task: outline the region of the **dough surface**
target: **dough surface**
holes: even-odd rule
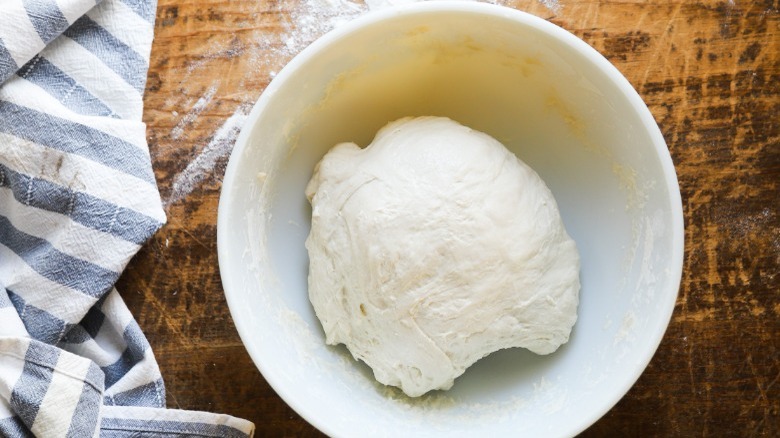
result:
[[[577,317],[579,282],[579,256],[574,242],[565,231],[554,197],[538,175],[492,137],[441,117],[402,118],[383,127],[365,150],[352,143],[337,144],[321,159],[305,191],[312,205],[312,227],[306,243],[310,258],[309,296],[330,345],[345,344],[353,356],[371,366],[378,382],[399,387],[409,396],[418,396],[435,389],[449,389],[466,368],[489,353],[509,347],[524,347],[538,354],[550,354],[567,341]]]

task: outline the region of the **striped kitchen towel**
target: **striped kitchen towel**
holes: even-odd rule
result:
[[[0,0],[0,436],[77,437],[147,437],[167,436],[246,437],[254,433],[252,423],[225,415],[165,409],[165,396],[162,378],[149,344],[113,285],[128,262],[165,220],[141,120],[143,95],[153,34],[157,0],[57,0]]]

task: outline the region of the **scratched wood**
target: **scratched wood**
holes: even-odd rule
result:
[[[627,77],[647,103],[668,142],[682,190],[686,231],[684,274],[673,319],[660,348],[642,377],[616,407],[583,434],[587,436],[780,436],[780,299],[780,221],[777,214],[780,195],[780,18],[777,1],[748,2],[586,1],[512,1],[508,5],[541,16],[576,34],[604,54]],[[281,38],[294,30],[304,6],[296,0],[221,1],[213,0],[160,0],[145,100],[145,115],[152,158],[169,221],[131,262],[117,286],[151,342],[166,382],[168,406],[227,413],[256,422],[259,436],[319,436],[318,432],[299,417],[273,391],[252,364],[239,339],[225,302],[218,272],[215,239],[218,195],[237,115],[253,104],[273,75],[292,55]]]

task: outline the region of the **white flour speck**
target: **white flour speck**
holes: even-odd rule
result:
[[[233,39],[225,48],[225,45],[217,43],[213,45],[212,49],[198,59],[192,62],[187,68],[187,74],[185,78],[192,74],[194,72],[207,66],[207,64],[214,60],[221,59],[232,59],[243,55],[247,48],[237,39]]]
[[[175,140],[179,138],[184,133],[184,129],[186,128],[194,122],[200,114],[212,100],[218,88],[219,82],[217,81],[209,87],[202,97],[197,100],[190,111],[182,117],[182,118],[171,131],[171,138]]]
[[[170,197],[163,203],[167,206],[182,199],[196,188],[199,183],[212,173],[219,159],[228,156],[232,150],[236,138],[247,117],[250,107],[243,104],[218,128],[212,139],[202,150],[187,166],[184,170],[175,176]]]
[[[376,10],[396,6],[412,3],[419,1],[420,0],[365,0],[366,4],[370,10]]]
[[[281,22],[282,32],[278,34],[261,33],[256,37],[255,42],[260,50],[253,51],[251,62],[267,69],[271,78],[275,76],[276,72],[301,51],[319,37],[338,26],[362,15],[369,10],[367,5],[361,2],[356,2],[348,0],[305,0],[300,2],[292,2],[280,1],[277,8],[283,18]]]
[[[557,14],[561,11],[561,6],[558,0],[538,0],[541,4],[545,6],[547,9],[556,14]]]

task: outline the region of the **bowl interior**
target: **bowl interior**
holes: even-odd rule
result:
[[[218,230],[220,268],[231,312],[250,355],[276,391],[307,420],[328,434],[340,436],[378,434],[410,435],[496,433],[573,435],[587,427],[617,402],[639,376],[660,342],[675,303],[682,260],[682,217],[676,177],[665,144],[647,108],[622,76],[589,46],[554,25],[523,13],[483,4],[435,3],[375,13],[341,28],[312,45],[285,68],[269,86],[254,109],[230,159],[220,203]],[[582,259],[579,318],[569,343],[550,356],[538,356],[521,349],[499,351],[472,366],[448,392],[436,392],[413,400],[374,382],[370,370],[341,347],[328,347],[307,297],[308,258],[304,245],[312,214],[303,192],[317,161],[336,143],[350,140],[366,146],[378,129],[391,120],[414,115],[442,115],[494,136],[539,173],[555,195],[567,229],[576,242]]]

